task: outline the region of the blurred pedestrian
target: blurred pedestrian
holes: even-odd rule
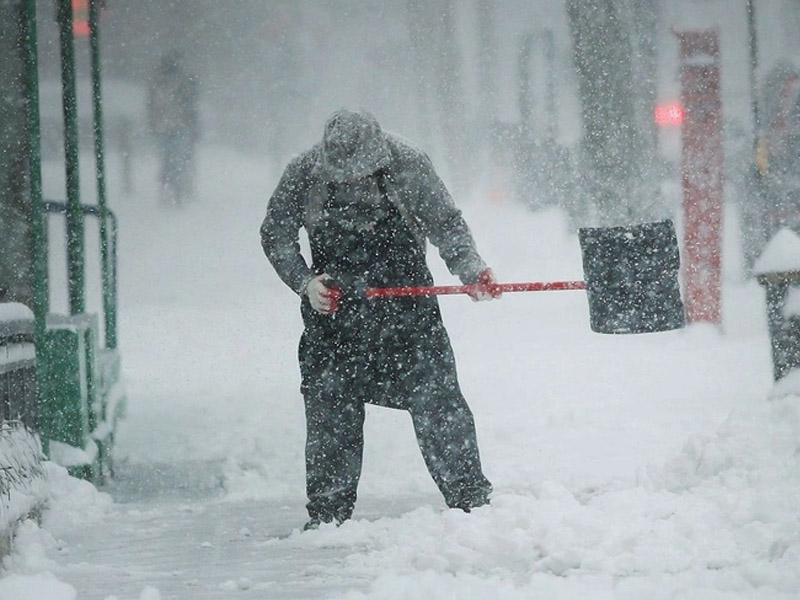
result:
[[[426,263],[426,239],[435,245],[450,271],[464,282],[480,284],[472,299],[485,300],[500,296],[491,270],[478,254],[470,230],[426,154],[384,131],[369,113],[340,110],[325,123],[323,141],[290,162],[269,201],[261,230],[262,247],[281,279],[301,297],[301,311],[305,327],[298,348],[307,427],[306,474],[309,519],[306,529],[328,522],[342,523],[352,515],[362,463],[365,402],[409,411],[417,440],[429,472],[450,507],[467,511],[488,504],[492,486],[482,472],[473,417],[459,387],[454,356],[435,296],[366,300],[363,292],[368,287],[432,285],[433,281]],[[312,263],[309,268],[298,243],[298,231],[304,227],[309,237]]]
[[[195,151],[200,132],[198,109],[198,94],[196,78],[185,70],[181,53],[172,51],[162,57],[149,84],[147,111],[149,129],[156,142],[159,159],[159,178],[162,202],[177,205],[191,197],[194,191],[195,163]]]

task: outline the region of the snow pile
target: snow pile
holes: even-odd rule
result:
[[[800,236],[787,228],[781,228],[769,242],[754,266],[754,274],[763,274],[796,271],[800,270]]]
[[[84,449],[77,448],[68,444],[54,441],[50,441],[50,456],[56,464],[66,467],[70,467],[86,465],[90,465],[96,460],[99,450],[96,442],[90,439]]]
[[[45,493],[47,509],[42,516],[42,527],[32,520],[23,521],[17,529],[12,553],[4,559],[0,568],[0,598],[19,600],[72,600],[77,597],[74,587],[58,580],[53,573],[59,567],[53,557],[58,555],[65,545],[56,538],[60,531],[78,526],[85,526],[105,516],[112,503],[110,495],[99,492],[91,483],[69,476],[66,469],[51,462],[44,462],[40,467],[47,482]]]
[[[800,396],[800,368],[796,368],[791,370],[779,380],[775,384],[771,392],[770,397],[774,399],[793,395]]]
[[[10,535],[12,528],[18,520],[26,517],[44,502],[47,484],[42,463],[42,451],[38,439],[21,424],[16,422],[0,422],[0,534]]]
[[[32,321],[34,318],[33,311],[23,304],[19,303],[10,302],[8,303],[0,303],[0,322],[25,321]]]
[[[787,293],[782,313],[785,318],[800,317],[800,288],[794,287],[790,287]]]
[[[421,599],[436,595],[463,598],[529,598],[556,590],[565,597],[603,598],[670,597],[690,591],[693,597],[736,597],[759,590],[765,597],[791,598],[800,590],[800,397],[790,396],[734,413],[712,437],[692,436],[681,453],[661,467],[651,467],[629,482],[616,481],[597,488],[572,488],[555,480],[543,481],[527,490],[496,491],[491,507],[479,509],[468,515],[457,511],[437,512],[428,506],[398,518],[347,522],[340,528],[325,526],[315,533],[294,534],[286,543],[301,548],[343,547],[353,551],[346,559],[346,569],[374,581],[368,593],[350,592],[344,598]]]
[[[58,580],[52,573],[45,573],[40,575],[32,576],[12,574],[0,580],[0,598],[18,600],[75,600],[77,596],[74,587]]]
[[[58,533],[60,530],[78,525],[87,525],[97,521],[106,516],[113,503],[111,496],[106,493],[98,491],[96,487],[87,481],[70,476],[66,469],[52,462],[47,462],[46,466],[49,480],[49,510],[44,514],[43,523],[51,531]]]

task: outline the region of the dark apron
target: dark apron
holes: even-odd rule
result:
[[[457,390],[456,367],[450,342],[443,324],[437,299],[418,297],[367,300],[363,296],[364,288],[409,285],[432,285],[433,279],[427,266],[424,251],[385,192],[385,175],[380,174],[378,181],[382,200],[369,208],[375,213],[372,228],[352,228],[342,224],[349,222],[347,211],[363,209],[337,197],[335,186],[330,184],[323,220],[309,237],[315,273],[328,273],[343,288],[344,296],[335,315],[322,315],[313,310],[305,297],[301,308],[305,327],[299,350],[304,394],[323,384],[328,386],[341,384],[350,394],[357,393],[361,401],[394,408],[407,409],[417,396]],[[348,381],[332,381],[341,377]]]

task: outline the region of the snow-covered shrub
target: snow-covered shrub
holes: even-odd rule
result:
[[[15,523],[39,511],[47,498],[47,485],[42,450],[38,438],[21,423],[13,421],[2,421],[0,425],[0,556],[8,551]]]

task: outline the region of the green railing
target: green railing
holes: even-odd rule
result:
[[[59,35],[66,180],[66,202],[44,201],[42,196],[36,17],[36,0],[21,0],[21,23],[26,71],[27,121],[31,147],[29,170],[31,193],[30,221],[34,232],[34,306],[39,419],[42,447],[50,457],[61,452],[71,472],[98,481],[111,472],[111,454],[116,423],[124,412],[125,399],[120,380],[120,358],[117,349],[117,219],[107,205],[103,133],[99,30],[99,14],[102,0],[89,0],[89,47],[91,64],[95,170],[97,206],[86,206],[80,200],[78,120],[72,0],[54,0]],[[49,304],[47,214],[62,214],[66,220],[66,234],[68,315],[51,314]],[[105,344],[100,344],[98,315],[86,313],[85,250],[85,222],[88,217],[98,218],[102,277],[102,296]]]
[[[118,222],[116,216],[110,209],[92,205],[80,205],[80,211],[83,221],[87,217],[95,217],[99,220],[101,232],[105,229],[107,236],[106,242],[101,246],[105,251],[106,257],[102,271],[102,285],[105,340],[105,348],[110,349],[117,349],[117,301],[118,295],[117,272],[117,252]],[[67,203],[55,201],[44,201],[43,208],[46,213],[68,215],[69,207]]]
[[[69,469],[72,474],[100,482],[113,473],[112,454],[116,424],[125,411],[124,392],[120,385],[120,358],[117,349],[117,249],[118,227],[116,215],[109,208],[80,204],[80,219],[96,218],[107,234],[102,279],[103,308],[105,343],[103,348],[99,342],[97,315],[85,313],[72,313],[68,315],[48,314],[40,360],[44,363],[40,412],[41,433],[48,443],[48,454]],[[69,203],[45,200],[42,205],[46,214],[69,216]],[[82,461],[71,462],[58,456],[60,446],[52,443],[66,444],[83,452]]]

